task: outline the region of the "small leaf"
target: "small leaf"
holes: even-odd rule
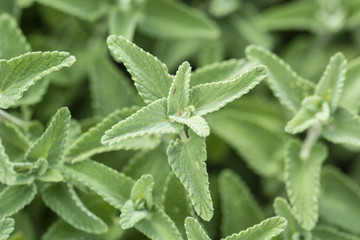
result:
[[[318,219],[318,200],[320,189],[320,178],[321,166],[327,155],[327,150],[325,146],[319,143],[313,146],[307,159],[300,158],[300,154],[302,145],[299,141],[292,141],[289,145],[286,153],[285,162],[285,178],[287,194],[292,205],[295,216],[302,227],[307,230],[311,230],[315,225]]]
[[[207,137],[210,133],[210,129],[207,122],[206,123],[205,119],[200,116],[194,116],[189,118],[171,115],[169,118],[172,122],[173,121],[187,125],[190,128],[199,136],[202,137]]]
[[[209,184],[205,161],[206,159],[206,150],[205,139],[198,136],[190,130],[188,139],[184,140],[177,139],[176,141],[171,141],[167,150],[167,153],[170,166],[175,174],[180,180],[188,192],[193,206],[198,215],[205,220],[208,221],[213,217],[213,205],[209,189]]]
[[[323,240],[340,240],[338,239],[345,240],[360,240],[360,237],[344,232],[341,231],[335,228],[328,226],[317,226],[312,232],[316,239]]]
[[[141,178],[136,181],[131,191],[131,195],[130,196],[134,204],[140,200],[145,200],[147,209],[151,209],[153,205],[152,192],[154,184],[154,180],[152,176],[150,174],[146,174],[146,175],[141,176]]]
[[[283,232],[287,224],[287,222],[285,218],[279,217],[273,217],[267,219],[256,225],[245,230],[222,239],[223,240],[269,240],[277,236],[282,232]]]
[[[136,210],[134,204],[132,200],[128,200],[121,209],[120,221],[119,222],[121,226],[122,229],[129,229],[133,227],[137,223],[148,216],[149,212],[146,210]]]
[[[171,76],[168,73],[167,67],[152,55],[146,52],[122,36],[117,36],[113,35],[108,37],[107,43],[112,55],[116,61],[124,63],[125,66],[135,82],[135,85],[140,95],[146,103],[150,103],[154,101],[168,96],[169,91],[172,80]]]
[[[101,139],[102,144],[112,145],[120,142],[127,139],[145,135],[156,134],[158,135],[168,133],[176,133],[180,131],[182,125],[177,123],[172,122],[168,119],[166,107],[167,98],[163,98],[158,100],[139,110],[135,113],[129,117],[115,125],[109,130],[105,132],[105,135]]]
[[[20,211],[21,210],[33,200],[37,192],[36,184],[32,184],[28,186],[26,185],[21,185],[9,186],[4,189],[0,194],[0,218],[10,216]]]
[[[242,3],[237,0],[211,0],[211,2],[209,8],[210,13],[216,17],[221,18],[229,15],[238,9],[241,4]]]
[[[188,62],[184,62],[178,69],[175,76],[168,95],[168,99],[167,103],[168,105],[167,110],[167,114],[170,115],[177,115],[181,116],[185,113],[184,109],[188,106],[189,100],[189,89],[191,72],[191,68],[189,63]]]
[[[53,169],[49,169],[42,175],[37,177],[38,180],[46,182],[60,182],[64,180],[63,176],[59,170]]]
[[[74,189],[70,186],[62,183],[57,183],[48,187],[42,191],[42,197],[45,204],[47,206],[58,215],[65,221],[73,226],[78,229],[90,233],[105,233],[108,229],[107,225],[98,217],[94,214],[88,210],[76,193]]]
[[[7,240],[12,232],[14,231],[14,227],[15,223],[13,219],[9,218],[4,218],[0,220],[0,240]]]
[[[195,218],[191,217],[187,217],[185,220],[185,227],[188,240],[211,240],[206,233],[199,223]]]
[[[345,79],[347,67],[346,66],[347,61],[342,53],[338,53],[331,57],[329,64],[328,64],[324,73],[317,85],[315,89],[315,95],[319,96],[325,101],[329,103],[332,111],[334,111],[337,107],[341,97]]]
[[[60,163],[63,159],[63,154],[68,134],[70,123],[70,118],[71,118],[69,110],[66,108],[60,108],[55,114],[50,122],[48,127],[41,137],[32,145],[26,154],[26,159],[30,161],[35,161],[41,158],[46,159],[48,162],[50,167],[54,166]]]
[[[0,90],[0,107],[5,109],[9,107],[22,97],[23,93],[27,90],[40,79],[47,75],[64,67],[70,67],[75,61],[75,57],[65,52],[32,52],[7,60],[0,60],[0,81],[1,85]]]
[[[13,168],[12,163],[9,158],[7,154],[6,155],[4,147],[2,144],[1,137],[0,139],[0,182],[5,184],[10,185],[16,181],[16,173]]]
[[[270,87],[274,93],[279,99],[281,103],[285,105],[290,110],[295,114],[297,112],[301,105],[302,100],[313,93],[314,84],[309,81],[304,79],[299,76],[292,70],[290,66],[277,56],[276,55],[261,47],[252,45],[246,48],[246,56],[251,60],[259,64],[265,65],[268,69],[268,77],[267,79]]]
[[[239,76],[232,80],[211,83],[198,85],[190,89],[190,105],[193,105],[195,108],[194,115],[201,116],[206,114],[212,112],[216,111],[223,107],[228,103],[233,101],[238,98],[247,93],[264,79],[266,75],[266,68],[262,66],[257,66]]]

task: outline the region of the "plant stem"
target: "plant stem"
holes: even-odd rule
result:
[[[22,126],[20,127],[25,127],[26,125],[26,123],[20,119],[19,119],[15,117],[10,114],[9,114],[5,111],[1,109],[0,110],[0,118],[2,118],[12,122],[17,125]]]
[[[303,145],[300,153],[300,157],[302,160],[306,160],[309,156],[312,148],[319,138],[320,137],[322,128],[321,129],[321,124],[315,124],[317,125],[313,125],[308,131]]]
[[[180,135],[180,139],[183,141],[187,141],[188,139],[188,138],[184,129],[182,129],[179,134]]]

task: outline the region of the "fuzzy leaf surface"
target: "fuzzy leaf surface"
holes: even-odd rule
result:
[[[207,137],[210,133],[210,129],[207,122],[206,121],[203,117],[199,116],[193,116],[189,118],[177,116],[176,115],[172,115],[168,118],[172,121],[173,121],[187,125],[190,128],[199,136],[202,137]]]
[[[208,236],[205,231],[201,226],[200,224],[195,218],[191,217],[187,217],[185,220],[185,227],[188,240],[211,240]]]
[[[143,99],[148,104],[154,101],[168,96],[169,91],[172,79],[168,72],[166,65],[161,62],[154,56],[146,52],[122,36],[110,35],[107,40],[107,43],[112,55],[116,61],[123,63],[131,75],[139,94]]]
[[[174,141],[170,142],[167,152],[169,163],[174,173],[180,180],[188,192],[193,206],[198,215],[205,220],[208,221],[213,217],[213,205],[209,189],[209,182],[205,164],[206,156],[206,149],[205,138],[199,137],[193,132],[189,130],[189,138],[185,140],[178,139]]]
[[[0,138],[0,182],[5,184],[9,185],[16,181],[16,173],[13,168],[12,163],[9,158],[7,154],[6,155],[4,147]]]
[[[140,176],[142,177],[136,181],[131,191],[131,196],[130,194],[131,199],[134,203],[140,200],[145,200],[147,209],[151,209],[153,205],[152,191],[154,186],[154,181],[153,177],[149,174],[145,174],[147,175]]]
[[[129,229],[133,227],[134,227],[134,225],[143,219],[147,217],[148,213],[149,214],[147,210],[136,210],[134,204],[132,200],[128,200],[121,209],[120,221],[119,222],[121,226],[122,229]]]
[[[9,218],[4,218],[0,220],[0,240],[7,240],[12,232],[13,232],[15,223],[13,219]]]
[[[343,89],[343,95],[342,93],[339,101],[339,105],[349,110],[350,111],[357,113],[360,105],[360,95],[358,90],[360,87],[360,81],[357,80],[360,78],[360,58],[358,58],[351,61],[347,64],[346,79]]]

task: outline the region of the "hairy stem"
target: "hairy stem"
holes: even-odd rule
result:
[[[5,111],[1,109],[0,110],[0,119],[3,118],[1,119],[5,119],[9,121],[10,121],[19,126],[24,127],[26,126],[26,123],[20,119],[13,116]]]
[[[304,142],[300,153],[300,157],[302,160],[306,160],[309,156],[312,148],[313,146],[318,140],[321,135],[322,127],[321,129],[322,125],[320,124],[315,124],[317,125],[313,125],[308,131]]]

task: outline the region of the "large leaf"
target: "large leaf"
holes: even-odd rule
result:
[[[220,33],[218,27],[205,15],[203,13],[180,2],[168,0],[154,0],[145,3],[145,15],[139,25],[141,31],[161,38],[175,39],[202,38],[217,38]]]
[[[212,112],[216,111],[223,107],[228,103],[233,101],[238,98],[247,93],[258,84],[266,77],[266,68],[262,66],[257,66],[239,76],[232,80],[226,81],[216,82],[205,84],[198,85],[190,89],[190,105],[193,105],[195,108],[194,115],[201,116],[206,114]]]
[[[90,233],[105,233],[108,229],[107,225],[98,217],[93,213],[88,210],[81,200],[72,187],[63,183],[58,183],[52,185],[48,187],[42,191],[42,197],[46,206],[47,206],[56,213],[66,222],[78,229]]]
[[[0,182],[8,185],[12,184],[16,179],[16,172],[14,171],[12,163],[9,158],[5,151],[5,150],[0,137]]]
[[[275,237],[281,233],[285,228],[287,224],[287,222],[285,218],[279,217],[273,217],[267,219],[256,225],[238,233],[222,239],[223,240],[269,240]]]
[[[64,67],[70,67],[75,61],[75,57],[69,55],[69,53],[63,52],[32,52],[7,60],[0,60],[0,101],[0,108],[7,108],[13,104],[17,100],[21,98],[23,94],[27,90],[40,79],[45,76]]]
[[[13,215],[14,214],[21,210],[33,200],[37,192],[37,189],[35,184],[30,184],[32,185],[21,185],[9,186],[4,189],[0,194],[0,218]]]
[[[180,139],[170,142],[167,152],[169,163],[173,171],[185,187],[189,194],[193,206],[198,215],[205,220],[208,221],[213,217],[213,205],[209,189],[209,184],[205,161],[206,159],[206,151],[205,138],[200,137],[190,130],[189,131],[189,138],[181,140]]]
[[[357,58],[357,59],[350,61],[347,66],[346,79],[343,89],[343,93],[340,98],[339,105],[347,109],[356,113],[358,113],[359,109],[360,101],[360,95],[358,90],[360,87],[360,81],[357,80],[360,79],[360,58]]]
[[[135,85],[140,95],[146,103],[150,103],[158,99],[163,98],[168,96],[169,91],[172,80],[171,76],[168,73],[167,67],[152,55],[146,52],[122,36],[117,36],[113,35],[108,37],[107,42],[109,48],[115,60],[123,63],[135,82]]]
[[[50,167],[55,165],[59,163],[63,160],[63,154],[68,134],[70,123],[70,118],[71,118],[69,110],[66,108],[60,108],[55,114],[49,124],[46,130],[42,135],[30,148],[26,154],[26,159],[33,162],[41,158],[46,159],[48,162]]]
[[[265,218],[260,208],[256,202],[250,191],[242,179],[233,172],[229,170],[225,170],[220,173],[219,180],[219,190],[221,202],[222,217],[221,226],[221,230],[222,236],[227,236],[241,231],[256,224]]]
[[[105,132],[105,135],[101,139],[101,143],[109,145],[115,144],[127,139],[151,134],[156,134],[158,135],[168,133],[175,133],[179,132],[182,126],[181,124],[169,121],[167,114],[167,99],[163,98],[158,100],[139,110],[135,113],[129,117],[115,125],[109,130]]]
[[[76,185],[79,184],[85,186],[89,188],[100,196],[106,201],[113,206],[118,209],[120,209],[130,197],[131,189],[134,183],[132,179],[102,164],[89,160],[84,160],[84,161],[72,164],[66,164],[64,170],[64,174],[69,180],[71,182]]]
[[[200,224],[196,219],[192,217],[189,217],[185,219],[185,227],[188,240],[211,240],[206,233]]]
[[[300,156],[302,145],[300,141],[292,141],[289,145],[286,153],[285,162],[285,177],[287,194],[288,194],[290,202],[293,207],[294,214],[302,227],[307,230],[311,230],[315,225],[318,219],[318,199],[320,191],[320,178],[321,166],[327,155],[327,150],[325,146],[319,143],[313,146],[307,159],[302,159]]]
[[[295,114],[300,107],[302,101],[306,96],[312,95],[313,91],[314,85],[310,82],[297,75],[291,68],[291,67],[278,57],[267,50],[261,47],[257,46],[250,46],[246,48],[246,54],[249,59],[257,63],[265,65],[268,69],[268,82],[275,95],[279,98],[280,102],[290,109]]]
[[[5,218],[0,220],[0,240],[7,240],[11,233],[13,232],[15,223],[13,219],[9,218]]]

